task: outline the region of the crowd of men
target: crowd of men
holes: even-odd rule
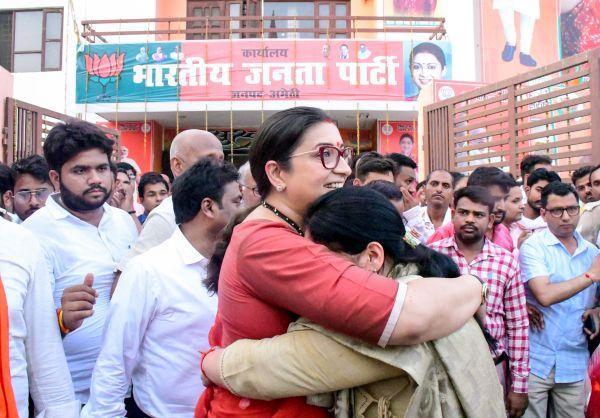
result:
[[[261,200],[247,162],[238,170],[224,160],[221,142],[208,131],[188,130],[177,134],[170,147],[170,168],[174,181],[159,172],[138,173],[130,164],[111,162],[113,143],[95,126],[83,121],[54,126],[43,145],[44,157],[35,155],[15,162],[11,167],[0,164],[0,271],[9,313],[10,373],[18,417],[26,418],[33,409],[47,417],[190,417],[202,388],[198,352],[208,347],[208,333],[217,313],[217,297],[202,286],[209,260],[224,229],[240,208],[256,206]],[[429,173],[423,182],[417,183],[417,164],[405,155],[368,152],[355,157],[346,187],[370,187],[383,193],[404,217],[408,240],[428,246],[453,258],[462,274],[475,274],[489,284],[484,325],[497,342],[490,352],[505,390],[507,414],[512,417],[583,417],[585,404],[584,387],[590,351],[598,329],[597,284],[600,280],[600,167],[585,166],[573,172],[570,182],[562,181],[547,156],[532,155],[522,158],[520,181],[496,167],[478,167],[468,176],[439,169]]]

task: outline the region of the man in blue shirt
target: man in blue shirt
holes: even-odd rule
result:
[[[556,181],[547,185],[542,192],[541,215],[548,224],[548,229],[535,234],[524,242],[520,250],[520,259],[523,280],[527,283],[528,299],[540,309],[546,323],[542,330],[533,330],[530,334],[530,351],[529,406],[524,416],[530,418],[559,417],[584,417],[584,381],[589,355],[581,317],[587,309],[594,307],[596,293],[600,279],[600,261],[599,250],[575,231],[579,218],[579,197],[571,185]]]

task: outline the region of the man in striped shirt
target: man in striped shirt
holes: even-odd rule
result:
[[[431,248],[449,256],[456,262],[462,274],[472,274],[478,276],[487,283],[489,291],[486,303],[486,311],[484,325],[498,342],[492,353],[497,365],[500,379],[505,387],[507,412],[510,417],[520,417],[524,412],[528,403],[527,386],[529,371],[529,343],[528,324],[524,287],[521,281],[518,262],[510,252],[492,242],[484,234],[494,224],[494,199],[484,187],[468,186],[455,192],[453,215],[454,235],[431,244]]]

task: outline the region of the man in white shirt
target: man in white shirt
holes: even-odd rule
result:
[[[72,384],[63,349],[56,317],[49,277],[41,248],[36,238],[24,228],[0,218],[0,261],[0,275],[6,296],[9,314],[9,347],[11,380],[19,416],[23,418],[28,417],[28,398],[30,392],[37,413],[47,418],[54,417],[58,418],[79,417],[79,403],[75,398]]]
[[[237,181],[237,172],[231,164],[206,158],[193,165],[174,182],[172,197],[176,221],[179,225],[168,240],[132,260],[125,269],[113,296],[102,349],[93,374],[90,400],[82,412],[82,417],[123,417],[126,413],[124,402],[130,383],[133,382],[133,397],[139,411],[134,416],[181,418],[193,416],[195,406],[202,389],[199,352],[208,348],[208,333],[213,323],[217,308],[217,297],[209,294],[202,282],[207,276],[207,265],[222,230],[241,205],[242,197]]]
[[[428,175],[425,183],[424,190],[427,206],[423,207],[419,205],[413,207],[405,211],[403,215],[407,222],[407,226],[415,233],[419,235],[418,238],[422,243],[426,243],[429,238],[434,234],[436,230],[452,221],[451,212],[449,207],[452,200],[454,191],[453,186],[453,177],[447,170],[435,170]]]
[[[223,160],[224,156],[221,142],[211,133],[203,130],[191,129],[179,133],[173,140],[170,149],[170,167],[175,179],[200,159],[206,157]],[[129,261],[134,257],[150,249],[163,242],[170,237],[176,226],[172,198],[168,197],[157,207],[151,212],[144,223],[143,228],[135,245],[128,253],[119,264],[118,271],[122,272]]]
[[[530,235],[537,232],[547,229],[547,225],[543,218],[540,216],[542,191],[546,185],[552,182],[561,180],[558,174],[553,171],[549,171],[543,168],[540,168],[533,171],[527,178],[527,182],[524,189],[527,199],[525,206],[523,215],[519,221],[515,222],[510,236],[517,236],[521,237],[521,244],[524,240],[521,235],[525,232]]]
[[[58,320],[64,335],[63,344],[77,399],[83,403],[87,402],[92,371],[100,350],[103,329],[109,306],[110,290],[113,284],[116,265],[133,244],[137,236],[136,228],[130,216],[125,212],[106,204],[113,186],[113,176],[109,163],[114,143],[96,126],[81,120],[69,123],[56,125],[50,132],[44,144],[44,155],[50,167],[50,177],[58,192],[49,196],[44,207],[38,210],[23,223],[40,241],[53,289],[55,306],[63,311]]]

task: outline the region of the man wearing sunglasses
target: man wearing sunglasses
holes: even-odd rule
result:
[[[529,289],[530,302],[542,312],[545,324],[543,329],[532,329],[530,335],[530,351],[529,406],[524,416],[528,418],[552,416],[569,417],[584,417],[584,381],[589,356],[585,334],[592,338],[598,333],[598,312],[595,308],[595,297],[600,279],[600,250],[584,239],[576,229],[579,218],[579,198],[574,188],[568,184],[555,181],[544,187],[541,194],[541,215],[547,224],[548,228],[533,235],[523,243],[519,255],[523,280]],[[583,321],[591,315],[595,323],[595,330],[585,329]]]
[[[14,221],[21,223],[39,209],[45,206],[46,200],[51,193],[55,191],[49,177],[49,167],[45,159],[37,154],[32,156],[19,160],[12,165],[13,176],[15,181],[11,197],[13,202],[13,211],[19,217]]]

